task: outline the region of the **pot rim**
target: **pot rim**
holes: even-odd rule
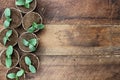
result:
[[[18,8],[20,7],[15,4],[16,8],[20,10],[20,12],[25,13],[23,14],[34,11],[37,6],[37,0],[34,0],[35,2],[34,8],[33,9],[26,12],[27,11],[23,11]],[[16,1],[17,0],[15,0],[15,1]]]
[[[26,15],[27,16],[29,14],[33,13],[34,14],[38,15],[41,21],[41,23],[43,23],[43,19],[41,15],[39,13],[35,12],[29,12],[25,14],[22,20],[22,25],[24,29],[24,30],[28,31],[27,30],[24,25],[23,23],[25,23],[23,21]],[[39,31],[40,30],[38,29],[33,32],[34,33]]]
[[[22,20],[23,18],[22,14],[19,9],[17,9],[13,7],[9,8],[17,11],[21,14],[20,15],[21,20],[20,23],[16,26],[18,27],[14,27],[17,28],[22,24]],[[4,11],[2,14],[1,20],[2,18],[2,24],[3,22]],[[11,26],[11,28],[12,28],[12,27]]]
[[[18,59],[16,63],[16,64],[9,68],[8,69],[15,67],[19,64],[20,58],[20,56],[17,50],[15,49],[13,49],[17,55],[18,57],[17,56]],[[6,50],[7,48],[1,52],[1,55],[3,55],[3,54]],[[6,67],[2,62],[2,60],[0,60],[1,64]],[[1,57],[1,56],[0,55],[0,57]]]
[[[38,71],[40,65],[40,61],[38,57],[39,56],[34,55],[36,54],[31,53],[27,53],[23,55],[22,55],[19,62],[20,67],[21,69],[21,64],[20,64],[22,59],[24,59],[22,58],[28,55],[31,55],[35,57],[36,58],[38,62],[38,66],[36,66]],[[24,71],[27,73],[31,73],[32,72]]]
[[[27,34],[29,32],[23,32],[19,37],[18,42],[18,46],[20,49],[21,50],[24,52],[33,52],[31,51],[27,51],[22,48],[21,47],[19,41],[19,40],[21,37],[22,36]],[[36,49],[38,46],[39,41],[37,36],[33,33],[29,33],[34,36],[35,36],[36,40],[37,38],[37,42]]]
[[[8,72],[13,69],[23,69],[19,67],[14,67],[9,69],[8,69],[5,76],[6,76],[6,79],[8,80],[7,77]],[[24,79],[25,80],[26,75],[25,74],[23,75]]]
[[[13,31],[14,31],[17,36],[18,39],[18,32],[13,28],[5,28],[1,30],[0,33],[2,33],[2,31],[9,29]],[[18,42],[17,39],[16,42],[11,46],[15,46]],[[6,44],[5,47],[7,47]],[[3,44],[2,43],[2,45],[3,45]]]

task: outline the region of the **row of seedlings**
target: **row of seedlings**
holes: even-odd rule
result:
[[[9,80],[24,80],[25,78],[25,74],[28,73],[36,73],[39,67],[39,58],[32,52],[35,52],[39,44],[38,39],[35,33],[44,28],[42,16],[36,12],[34,12],[32,11],[36,8],[37,2],[36,0],[16,0],[15,2],[16,8],[6,8],[3,13],[2,18],[4,28],[0,33],[0,40],[1,44],[2,44],[7,48],[2,52],[1,57],[1,62],[3,65],[4,66],[8,68],[8,70],[6,74],[6,79]],[[17,31],[15,29],[19,27],[21,24],[26,32],[24,32],[19,36]],[[20,56],[20,52],[14,49],[14,47],[17,43],[21,51],[25,52],[24,55]],[[24,16],[21,15],[24,14]]]

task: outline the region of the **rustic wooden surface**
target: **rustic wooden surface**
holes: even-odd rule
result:
[[[26,80],[120,80],[120,24],[120,0],[36,0],[38,1],[38,5],[36,10],[35,11],[41,14],[41,10],[45,7],[44,17],[45,21],[43,22],[46,24],[46,28],[40,32],[36,33],[39,39],[40,44],[38,49],[35,54],[39,56],[40,60],[40,67],[37,74],[32,75],[28,73]],[[0,17],[5,7],[14,7],[14,0],[0,0]],[[0,80],[5,80],[5,74],[7,70],[8,69],[4,68],[0,63]],[[16,30],[19,31],[20,29],[19,35],[23,30],[21,27]],[[0,48],[0,52],[1,51],[5,48],[1,44]],[[20,52],[21,55],[24,52]],[[17,47],[15,48],[20,51]],[[1,27],[0,27],[1,30],[3,28]]]

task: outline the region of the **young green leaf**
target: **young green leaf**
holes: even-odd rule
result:
[[[23,5],[27,8],[30,8],[30,4],[29,3],[25,3],[25,5]]]
[[[24,6],[26,8],[30,8],[30,3],[34,0],[16,0],[16,5],[20,6]]]
[[[22,41],[25,46],[29,46],[29,42],[25,39],[22,40]]]
[[[38,29],[44,29],[44,25],[42,24],[38,24]]]
[[[15,4],[19,6],[23,6],[25,3],[25,1],[23,0],[16,0],[16,3]]]
[[[9,17],[10,17],[11,13],[11,12],[10,8],[6,8],[4,12],[6,18]]]
[[[12,30],[8,30],[6,34],[7,37],[10,37],[12,34]]]
[[[30,40],[29,39],[29,43],[34,46],[36,46],[37,42],[37,40],[38,39],[34,38]]]
[[[34,0],[26,0],[25,3],[25,5],[23,5],[27,8],[30,8],[30,3]]]
[[[5,36],[3,39],[3,44],[6,45],[8,39],[9,38]]]
[[[10,26],[10,22],[13,20],[9,17],[11,16],[11,12],[10,8],[6,8],[4,12],[5,17],[6,19],[3,24],[5,28],[8,28]]]
[[[12,66],[12,62],[11,58],[6,58],[5,63],[6,67],[9,68]]]
[[[33,65],[29,65],[29,69],[31,73],[36,73],[36,69]]]
[[[10,24],[10,21],[6,20],[5,20],[3,24],[5,28],[8,28]]]
[[[9,38],[12,34],[12,30],[8,30],[6,33],[6,34],[3,38],[3,44],[6,45],[6,44],[9,39]]]
[[[29,48],[31,51],[35,51],[36,49],[36,47],[35,47],[37,44],[37,39],[33,38],[33,39],[27,41],[26,39],[22,39],[24,40],[22,41],[24,45],[24,46],[29,47]]]
[[[29,48],[32,52],[36,50],[36,46],[35,48],[32,44],[29,44]]]
[[[32,33],[36,30],[43,29],[44,27],[44,25],[42,24],[38,24],[35,22],[33,22],[32,26],[30,28],[29,27],[27,31],[30,33]]]
[[[35,28],[37,28],[38,24],[35,22],[33,22],[32,26]]]
[[[31,27],[29,28],[28,28],[27,32],[32,33],[37,29],[35,27]]]
[[[26,0],[25,4],[26,3],[30,3],[34,0]]]
[[[27,55],[25,58],[25,62],[27,65],[31,65],[31,61],[29,57]]]
[[[6,76],[10,79],[12,79],[16,78],[16,74],[14,73],[10,73]]]
[[[10,45],[10,47],[9,45],[6,51],[6,54],[7,56],[11,56],[13,52],[13,46]],[[8,58],[9,58],[10,57],[8,57]]]
[[[18,77],[20,77],[24,74],[24,70],[22,69],[16,73],[17,78]]]

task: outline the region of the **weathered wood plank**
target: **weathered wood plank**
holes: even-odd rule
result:
[[[119,55],[109,56],[110,55],[106,56],[40,56],[38,55],[40,59],[40,67],[37,74],[32,75],[30,74],[27,75],[27,79],[26,80],[44,80],[119,80],[120,78],[119,74],[120,72],[120,67],[119,69],[120,63],[120,57]],[[1,68],[4,67],[0,65],[0,70],[1,74],[0,75],[2,79],[2,80],[6,80],[5,79],[4,77],[7,70],[5,68]]]
[[[83,25],[84,26],[76,25],[46,25],[46,28],[43,30],[37,33],[37,35],[39,39],[39,46],[37,52],[36,50],[36,54],[45,55],[98,55],[111,54],[114,50],[115,49],[119,49],[120,44],[119,43],[119,26],[105,26],[91,25],[87,26]],[[22,27],[21,25],[21,27],[17,29],[18,33],[20,34],[24,31]],[[0,50],[3,50],[4,48],[5,47],[1,46]],[[117,46],[119,48],[114,48]]]
[[[103,25],[107,24],[111,24],[111,25],[115,24],[119,24],[120,20],[119,19],[119,8],[120,10],[119,4],[120,0],[91,0],[93,1],[89,0],[74,0],[76,1],[70,0],[64,0],[66,1],[62,0],[36,0],[38,1],[38,5],[35,11],[38,11],[36,12],[41,13],[42,8],[45,8],[44,19],[45,17],[45,23],[50,24],[105,24]],[[14,4],[14,0],[1,0],[0,7],[0,15],[1,15],[4,9],[4,8],[9,7],[15,7]]]
[[[35,11],[36,11],[41,14],[41,8],[45,8],[44,16],[45,20],[46,28],[43,30],[37,33],[37,35],[39,39],[40,44],[37,51],[33,54],[36,54],[40,59],[40,67],[37,74],[28,74],[26,80],[120,80],[120,55],[119,57],[120,51],[120,43],[119,38],[120,30],[119,25],[120,21],[119,16],[119,11],[120,7],[119,4],[120,0],[67,0],[36,0],[38,1],[38,5]],[[14,0],[0,0],[0,15],[1,17],[2,13],[6,7],[15,7],[14,4]],[[1,62],[0,64],[0,76],[1,80],[6,80],[5,78],[5,74],[7,70],[6,68],[1,65]],[[23,31],[24,32],[23,28],[18,28],[17,30],[20,35]],[[0,51],[4,50],[5,48],[0,43]],[[19,50],[17,45],[15,48],[19,51],[21,55],[25,54]],[[0,27],[0,30],[2,30],[2,27]],[[82,25],[82,24],[86,24],[87,25]],[[115,27],[114,24],[117,24]]]

